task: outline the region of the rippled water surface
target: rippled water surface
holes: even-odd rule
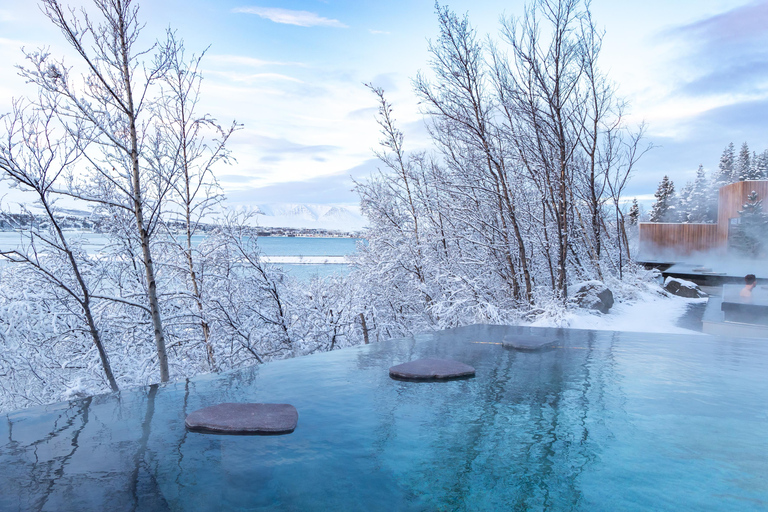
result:
[[[588,510],[766,510],[768,504],[768,343],[758,340],[727,340],[713,337],[476,326],[267,364],[261,367],[157,387],[127,391],[8,415],[0,425],[0,510]],[[300,423],[293,434],[282,436],[219,436],[185,432],[184,417],[194,409],[226,401],[288,402],[298,407]],[[388,366],[423,357],[453,358],[477,367],[474,379],[447,382],[415,383],[390,380]],[[517,352],[497,344],[520,333],[558,338],[557,347],[543,352]]]

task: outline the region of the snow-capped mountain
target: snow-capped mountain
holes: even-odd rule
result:
[[[355,231],[363,229],[368,222],[361,214],[358,207],[345,205],[311,204],[293,204],[282,203],[258,205],[258,223],[263,226],[270,227],[305,228],[328,229],[347,231]]]

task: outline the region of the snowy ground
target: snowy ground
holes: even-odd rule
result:
[[[581,329],[605,330],[703,335],[702,333],[675,325],[685,313],[690,305],[707,303],[707,299],[688,299],[677,297],[665,297],[650,291],[643,291],[637,293],[637,298],[630,301],[616,302],[608,314],[595,313],[583,310],[570,310],[555,322],[550,318],[542,319],[530,325],[542,327],[565,327]]]

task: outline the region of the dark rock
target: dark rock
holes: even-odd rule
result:
[[[664,283],[664,289],[668,292],[674,295],[686,298],[701,298],[709,296],[700,289],[698,285],[692,282],[677,278],[668,277]]]
[[[550,347],[557,342],[555,340],[550,338],[531,336],[515,336],[511,339],[504,339],[501,344],[506,347],[524,351],[535,351],[546,347]]]
[[[475,375],[475,370],[473,367],[457,361],[441,359],[420,359],[391,367],[389,371],[391,377],[396,379],[413,380],[439,380],[455,378],[470,377]]]
[[[608,313],[614,302],[612,291],[600,281],[588,281],[575,286],[575,291],[571,299],[574,302],[581,308],[585,309],[596,310],[602,313]]]
[[[192,431],[229,434],[255,434],[266,435],[285,434],[293,432],[297,424],[298,418],[298,413],[294,406],[286,404],[243,403],[223,403],[194,411],[188,415],[185,422],[187,428]]]

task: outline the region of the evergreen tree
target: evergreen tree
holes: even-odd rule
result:
[[[739,154],[734,167],[732,182],[741,181],[745,181],[750,174],[751,161],[751,157],[748,145],[745,141],[741,147]]]
[[[734,145],[732,142],[723,150],[718,167],[718,171],[714,178],[715,188],[716,190],[732,182],[732,177],[734,172],[735,152]]]
[[[691,206],[691,196],[693,188],[693,184],[689,180],[672,203],[675,207],[676,211],[674,215],[670,215],[668,222],[674,222],[689,223],[688,219]]]
[[[763,172],[758,168],[761,164],[761,160],[758,156],[756,152],[753,152],[750,159],[750,163],[748,171],[745,176],[745,180],[761,180]]]
[[[705,171],[701,164],[697,171],[697,175],[690,192],[687,202],[687,213],[688,211],[687,221],[691,223],[702,223],[715,221],[711,217],[711,205],[712,195]]]
[[[760,180],[768,179],[768,149],[762,153],[754,158],[754,166],[755,170],[753,179]]]
[[[650,214],[650,222],[673,222],[677,220],[677,214],[675,205],[674,188],[673,182],[665,175],[661,181],[655,194],[656,200],[652,207]]]
[[[629,223],[630,226],[635,226],[638,224],[640,213],[639,205],[636,198],[633,201],[628,213]]]
[[[768,234],[768,218],[762,211],[762,200],[758,198],[757,192],[753,191],[748,195],[747,203],[743,205],[743,210],[739,211],[740,221],[729,238],[729,247],[744,256],[755,258],[763,255],[763,242]]]

